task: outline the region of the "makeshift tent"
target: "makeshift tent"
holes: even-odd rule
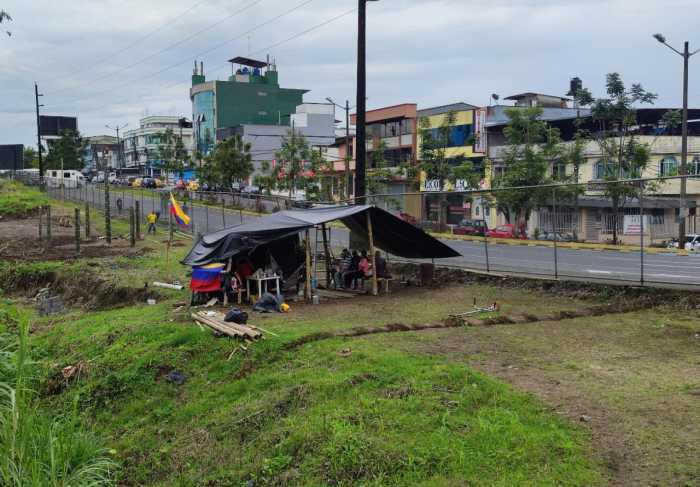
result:
[[[374,246],[394,255],[406,258],[444,258],[461,256],[458,252],[418,228],[383,210],[370,205],[356,205],[352,206],[338,206],[282,211],[256,220],[252,222],[228,228],[202,237],[183,260],[183,265],[200,266],[250,254],[262,246],[269,246],[272,254],[278,262],[284,259],[283,253],[290,254],[296,251],[289,243],[283,247],[271,243],[288,238],[315,226],[338,220],[345,224],[350,230],[366,237],[368,233],[367,215],[372,221]]]

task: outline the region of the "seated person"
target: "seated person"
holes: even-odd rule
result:
[[[371,269],[371,265],[367,256],[367,251],[363,250],[360,259],[358,263],[358,270],[353,274],[352,283],[352,289],[358,289],[357,281],[362,282],[368,278],[372,275]]]
[[[345,288],[350,288],[353,281],[358,271],[358,266],[360,261],[360,257],[357,251],[353,250],[347,270],[343,273],[343,280]]]
[[[350,269],[351,257],[350,253],[347,248],[342,250],[341,254],[340,259],[337,260],[335,269],[334,278],[335,285],[336,289],[343,288],[345,283],[344,274]]]
[[[236,273],[241,277],[242,282],[248,279],[254,272],[253,267],[249,259],[245,258],[241,258],[237,263],[235,269]]]
[[[378,278],[383,278],[387,279],[392,278],[388,271],[386,259],[382,257],[380,251],[375,251],[375,258],[376,274]]]

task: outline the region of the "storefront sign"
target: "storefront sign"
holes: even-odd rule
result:
[[[442,185],[440,180],[438,179],[433,179],[429,180],[425,180],[425,186],[424,191],[429,192],[433,191],[434,192],[438,192],[442,190]]]
[[[486,128],[487,112],[487,108],[479,108],[473,112],[474,114],[474,128],[475,142],[473,148],[474,153],[486,154],[487,150],[487,133]]]

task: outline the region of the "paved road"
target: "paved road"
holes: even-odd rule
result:
[[[558,248],[556,254],[556,273],[558,277],[578,280],[617,283],[628,282],[636,285],[641,282],[641,255],[637,252],[579,250]],[[555,250],[550,247],[497,245],[493,239],[488,246],[488,268],[490,272],[548,277],[555,277]],[[700,290],[700,255],[681,256],[670,254],[644,254],[644,283]],[[235,210],[196,205],[187,209],[195,224],[195,232],[208,233],[258,218]],[[486,249],[483,243],[454,240],[443,241],[463,256],[440,261],[445,264],[482,271],[487,271]],[[165,215],[160,222],[167,222],[167,203],[162,203],[159,195],[151,191],[133,192],[116,189],[112,191],[112,208],[116,215],[116,198],[122,199],[123,212],[137,201],[141,202],[143,217],[153,209]],[[67,191],[67,199],[88,201],[99,208],[104,208],[103,188],[90,185],[86,188]],[[332,239],[334,246],[345,247],[348,243],[348,230],[332,228]],[[57,196],[56,189],[52,193]]]

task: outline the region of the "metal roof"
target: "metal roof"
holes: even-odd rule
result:
[[[539,119],[550,122],[554,121],[574,119],[578,117],[590,117],[591,113],[591,109],[583,108],[578,109],[572,108],[564,108],[542,107],[543,112]],[[505,125],[509,123],[510,119],[507,115],[505,110],[513,109],[520,110],[525,109],[525,107],[516,107],[510,106],[499,105],[489,107],[486,127],[493,127]]]
[[[563,100],[567,101],[571,101],[571,99],[563,97],[556,95],[550,95],[541,93],[531,92],[525,92],[518,94],[514,95],[504,98],[504,100],[517,100],[525,97],[532,96],[541,96]]]
[[[268,66],[268,62],[260,61],[249,58],[239,56],[231,59],[228,62],[247,66],[255,68],[263,68]]]
[[[456,111],[473,110],[479,107],[473,105],[462,102],[456,103],[440,106],[422,109],[417,112],[418,116],[430,116],[448,113],[451,111]]]

